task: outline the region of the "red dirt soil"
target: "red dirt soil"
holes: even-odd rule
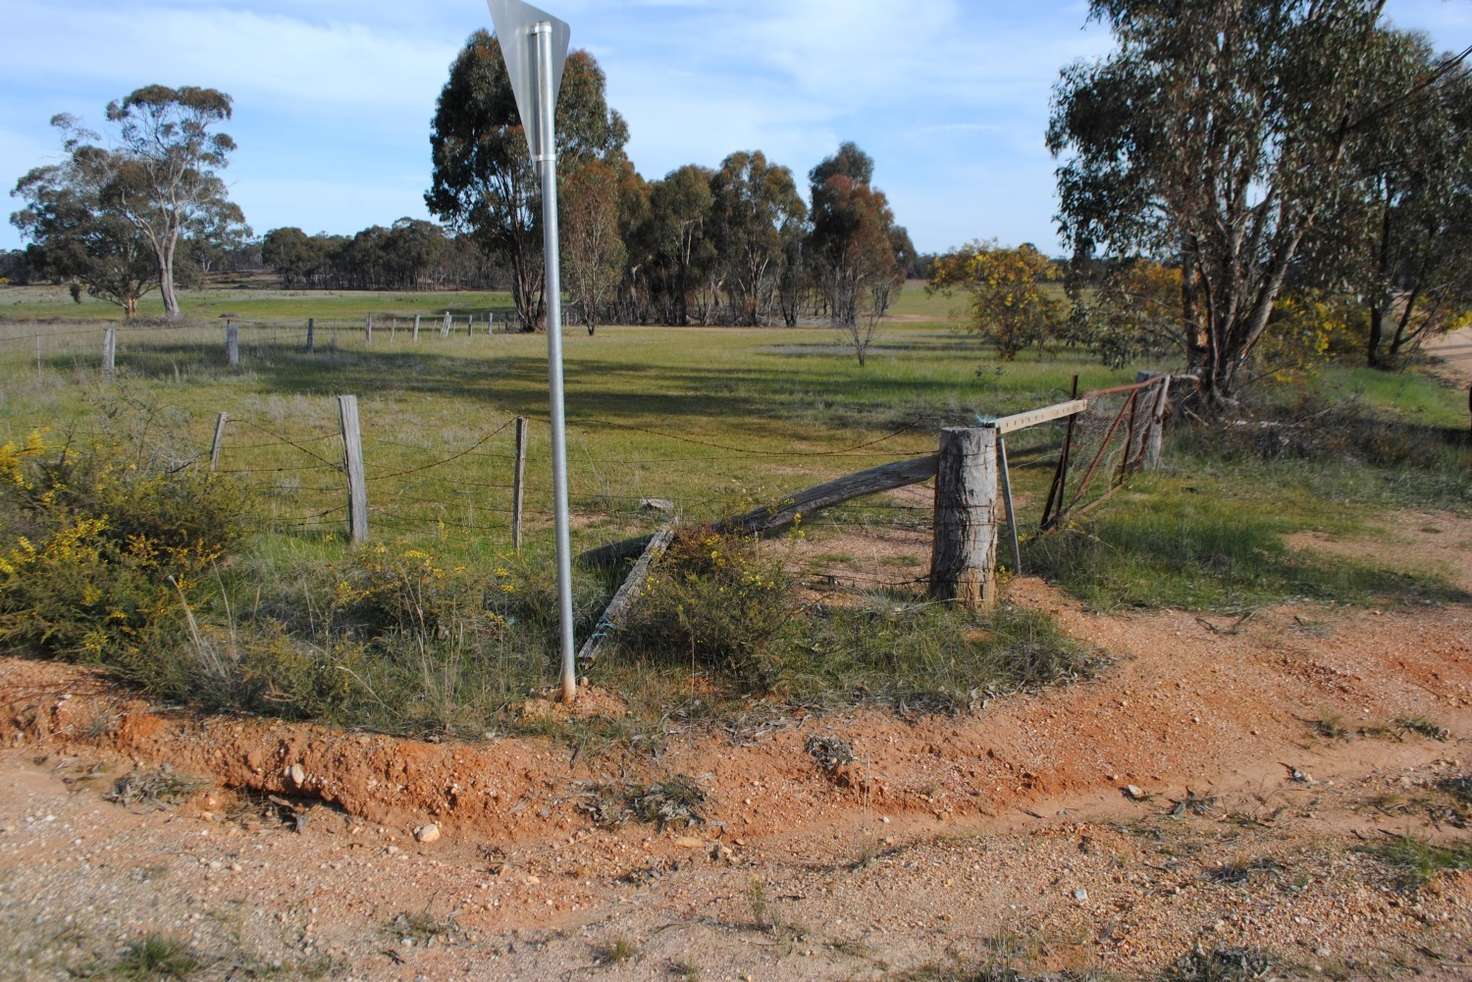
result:
[[[482,744],[432,743],[257,719],[209,718],[152,707],[86,670],[50,663],[0,659],[0,743],[1,781],[0,885],[32,867],[60,880],[53,896],[87,898],[87,886],[61,877],[72,856],[41,827],[21,843],[36,809],[72,808],[70,822],[104,839],[130,836],[144,853],[219,828],[292,859],[254,868],[232,842],[189,840],[190,863],[224,862],[241,874],[177,889],[179,909],[229,896],[248,907],[269,896],[296,928],[288,941],[252,921],[252,943],[278,961],[321,955],[354,977],[514,977],[590,967],[596,937],[629,937],[640,957],[608,966],[613,976],[662,977],[684,959],[711,977],[874,977],[928,962],[995,957],[996,931],[1043,939],[1025,957],[1032,965],[1153,972],[1192,947],[1215,942],[1293,949],[1295,933],[1315,938],[1299,957],[1352,967],[1404,965],[1452,978],[1470,956],[1472,875],[1443,876],[1434,892],[1405,903],[1343,839],[1377,827],[1357,808],[1374,793],[1425,787],[1433,777],[1466,773],[1465,748],[1472,729],[1472,608],[1456,605],[1383,611],[1282,606],[1243,621],[1178,612],[1091,614],[1036,579],[1010,583],[1011,601],[1052,611],[1068,631],[1110,653],[1115,663],[1097,681],[1000,699],[958,718],[865,711],[804,719],[739,746],[718,734],[674,738],[663,756],[578,756],[553,741],[509,739]],[[180,813],[131,813],[58,782],[81,761],[117,769],[165,763],[228,789],[323,801],[301,835],[226,823],[227,793],[197,799]],[[658,833],[649,825],[600,830],[577,806],[583,782],[654,777],[691,774],[708,794],[705,828]],[[1180,871],[1179,847],[1203,869],[1224,861],[1223,842],[1238,850],[1286,849],[1322,877],[1265,913],[1211,893]],[[1158,811],[1120,796],[1130,784],[1148,794],[1214,793],[1241,815],[1287,810],[1283,824],[1252,838],[1205,819],[1178,827],[1187,846],[1163,847],[1123,829]],[[1453,744],[1421,739],[1326,741],[1313,737],[1308,721],[1337,717],[1350,730],[1423,715],[1452,731]],[[428,950],[379,937],[393,913],[423,906],[457,925]],[[835,781],[816,767],[803,745],[813,733],[840,737],[857,757],[850,780]],[[1443,569],[1472,588],[1472,551],[1435,547]],[[1434,514],[1438,542],[1472,542],[1472,522]],[[39,896],[11,906],[40,923],[54,915]],[[409,831],[433,821],[445,835],[436,845],[415,845]],[[602,693],[592,708],[618,715],[622,704]],[[1404,817],[1402,827],[1435,837],[1436,828]],[[784,931],[773,910],[808,927]],[[1290,781],[1295,767],[1312,775],[1313,785]],[[40,948],[33,977],[50,977]]]

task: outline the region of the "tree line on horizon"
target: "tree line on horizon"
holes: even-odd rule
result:
[[[690,164],[652,181],[638,174],[625,153],[628,125],[606,102],[604,74],[591,53],[570,54],[557,112],[564,284],[572,316],[593,332],[599,323],[759,324],[821,319],[847,330],[861,361],[876,324],[907,276],[925,276],[933,289],[970,295],[973,325],[1010,357],[1032,343],[1082,345],[1112,364],[1176,354],[1202,381],[1207,403],[1230,406],[1245,385],[1309,354],[1352,349],[1374,367],[1395,368],[1428,337],[1470,320],[1472,291],[1472,79],[1464,53],[1439,57],[1424,36],[1397,30],[1384,20],[1384,0],[1263,0],[1259,3],[1090,0],[1090,16],[1110,27],[1114,51],[1061,69],[1045,139],[1058,164],[1059,228],[1073,255],[1052,261],[1033,248],[971,243],[943,256],[919,257],[873,179],[873,159],[849,142],[807,174],[807,187],[759,150],[734,152],[713,169]],[[32,245],[2,261],[22,274],[64,280],[133,312],[142,293],[159,288],[169,316],[179,317],[174,281],[219,264],[264,263],[292,287],[422,290],[469,286],[509,288],[522,329],[537,330],[545,318],[539,192],[498,41],[478,30],[453,62],[431,124],[432,178],[424,200],[438,223],[408,219],[341,237],[277,228],[255,241],[218,175],[235,144],[212,128],[230,118],[230,97],[213,90],[149,86],[107,107],[116,134],[108,144],[60,116],[66,160],[24,176],[14,192],[26,205],[11,218]],[[1066,296],[1038,288],[1049,279],[1066,283]]]

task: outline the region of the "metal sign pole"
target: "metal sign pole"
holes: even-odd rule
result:
[[[577,695],[566,456],[557,182],[557,153],[554,130],[556,104],[569,47],[570,29],[566,23],[520,0],[487,0],[527,140],[530,157],[539,172],[543,194],[546,326],[548,337],[550,414],[551,418],[557,573],[561,627],[561,700],[571,704]]]
[[[565,429],[557,175],[557,152],[554,133],[555,103],[553,86],[552,24],[544,21],[531,29],[537,43],[542,146],[537,157],[542,173],[544,246],[546,275],[544,302],[546,306],[549,361],[549,379],[557,569],[561,626],[561,695],[564,702],[571,703],[577,698],[576,679]]]

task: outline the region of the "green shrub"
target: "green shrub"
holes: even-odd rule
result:
[[[814,608],[795,625],[784,645],[774,651],[768,669],[774,689],[799,702],[875,702],[909,708],[953,712],[996,693],[1027,689],[1090,676],[1100,666],[1100,658],[1086,647],[1067,637],[1046,613],[1005,604],[981,613],[947,605],[900,606],[876,604],[858,608]]]
[[[788,623],[795,608],[790,581],[780,562],[762,555],[756,541],[715,534],[706,529],[679,533],[658,568],[650,576],[622,638],[627,647],[653,658],[700,665],[750,679],[762,676],[769,648]]]
[[[204,602],[212,589],[206,579],[243,534],[245,501],[237,487],[190,471],[169,473],[160,468],[120,462],[117,454],[100,447],[49,447],[38,433],[23,446],[7,443],[0,450],[0,638],[10,649],[111,667],[144,682],[164,681],[163,688],[178,689],[176,674],[161,662],[189,636],[189,609]]]

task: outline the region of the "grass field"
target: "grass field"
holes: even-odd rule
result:
[[[232,416],[222,466],[259,488],[273,522],[293,522],[343,503],[336,475],[311,477],[320,461],[284,441],[329,440],[337,428],[335,395],[356,394],[360,399],[376,536],[386,540],[435,537],[457,555],[505,548],[513,416],[531,418],[528,507],[532,526],[543,526],[548,489],[544,337],[527,335],[466,336],[463,320],[451,338],[439,337],[438,320],[426,320],[415,344],[405,314],[503,309],[507,298],[492,294],[401,294],[211,290],[184,296],[190,326],[126,325],[120,329],[117,382],[99,380],[101,329],[85,320],[110,314],[101,303],[71,304],[59,288],[0,288],[0,361],[8,378],[0,419],[0,439],[19,439],[35,426],[121,434],[146,427],[181,454],[207,450],[217,412]],[[830,330],[606,327],[593,337],[568,329],[565,342],[572,486],[582,545],[640,526],[636,508],[643,497],[669,498],[696,521],[770,500],[819,480],[934,447],[938,428],[1065,399],[1075,372],[1084,390],[1131,381],[1136,367],[1111,372],[1083,354],[1041,357],[1031,351],[1006,364],[955,322],[960,302],[910,284],[863,369]],[[1356,402],[1410,424],[1437,429],[1464,425],[1461,394],[1416,372],[1392,374],[1330,365],[1307,391],[1331,400]],[[1252,489],[1253,500],[1274,499],[1302,524],[1342,523],[1400,491],[1358,468],[1336,475],[1316,466],[1312,490],[1298,482]],[[243,318],[241,370],[224,366],[223,328],[207,319],[227,310]],[[1020,472],[1020,493],[1030,501],[1044,487],[1042,470]],[[1020,436],[1016,451],[1058,439],[1053,427]],[[304,353],[306,317],[318,318],[318,353]],[[313,527],[313,546],[333,538],[336,517]],[[1240,490],[1231,469],[1222,474],[1224,497]],[[370,311],[378,323],[370,346],[361,325]],[[282,541],[298,548],[299,528]],[[34,323],[60,312],[66,322]],[[1213,476],[1203,465],[1193,479]]]
[[[218,412],[231,417],[219,470],[252,498],[254,531],[221,577],[221,607],[204,613],[223,623],[241,610],[313,609],[314,572],[349,564],[336,395],[359,396],[369,489],[371,537],[391,554],[425,553],[447,568],[522,572],[536,590],[547,590],[551,552],[545,337],[507,333],[439,336],[439,314],[508,309],[494,294],[293,293],[256,289],[185,295],[189,323],[175,327],[144,321],[120,327],[117,378],[100,377],[101,337],[108,309],[32,288],[0,289],[0,444],[43,431],[49,444],[93,445],[172,466],[203,466]],[[567,402],[575,550],[653,528],[663,517],[640,507],[645,498],[671,499],[687,521],[698,522],[774,501],[811,484],[907,455],[934,452],[938,429],[1066,399],[1075,373],[1084,391],[1134,379],[1135,367],[1110,371],[1082,353],[1029,351],[1008,364],[955,321],[958,302],[911,286],[862,369],[832,330],[621,327],[566,332]],[[1381,422],[1354,430],[1356,444],[1263,449],[1251,441],[1184,426],[1172,437],[1166,470],[1141,480],[1074,529],[1027,544],[1026,564],[1097,606],[1166,604],[1233,611],[1286,598],[1362,603],[1454,597],[1432,571],[1384,569],[1379,561],[1307,562],[1283,547],[1284,536],[1299,530],[1349,532],[1393,506],[1472,508],[1462,394],[1417,372],[1390,375],[1330,365],[1311,382],[1271,393],[1283,408],[1308,399],[1361,407]],[[977,685],[976,670],[1019,645],[1058,651],[1045,624],[998,621],[990,654],[947,649],[941,640],[956,629],[942,616],[816,621],[788,653],[840,647],[848,660],[779,659],[777,669],[797,696],[822,701],[851,683],[822,667],[839,663],[900,685],[945,675],[951,692]],[[912,582],[927,562],[929,504],[923,492],[856,502],[825,515],[788,554],[800,586],[812,587],[834,566],[875,611],[921,592]],[[537,620],[539,637],[489,670],[466,648],[479,686],[470,731],[527,684],[551,681],[547,626],[530,607],[506,617]],[[530,418],[526,548],[519,558],[511,550],[512,419]],[[610,663],[603,680],[652,699],[646,721],[669,713],[658,667]],[[1015,471],[1024,538],[1037,521],[1050,474],[1047,456]],[[611,590],[612,580],[578,571],[581,630],[588,631]],[[241,316],[241,366],[226,367],[220,312]],[[1013,454],[1058,443],[1061,427],[1048,425],[1017,436]],[[445,691],[437,721],[464,716],[466,675]],[[856,543],[889,541],[881,569],[855,554]],[[902,639],[914,663],[897,669],[895,649],[868,650],[884,638]],[[392,684],[423,694],[425,668],[416,666]],[[304,351],[307,317],[317,319],[317,351]],[[408,330],[415,311],[429,316],[416,343]],[[378,324],[370,345],[361,324],[370,313]]]

